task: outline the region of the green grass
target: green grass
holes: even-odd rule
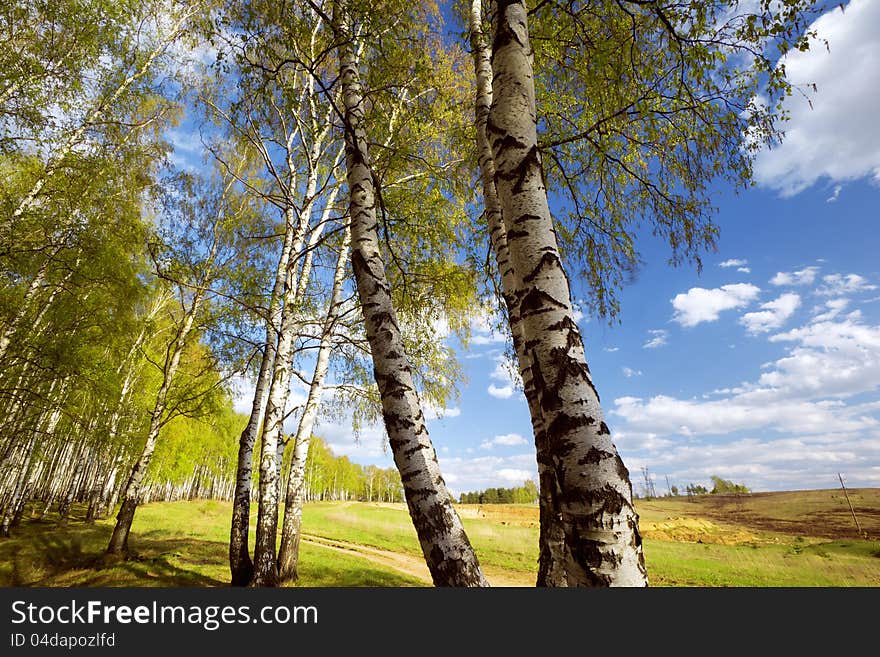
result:
[[[844,586],[880,586],[880,545],[877,541],[822,537],[824,527],[813,524],[812,493],[801,508],[803,536],[771,530],[778,527],[795,528],[799,510],[795,500],[786,499],[776,508],[764,498],[738,503],[736,511],[726,511],[722,500],[692,503],[680,500],[638,501],[650,582],[655,586],[839,587]],[[112,519],[89,525],[75,519],[65,526],[49,521],[25,521],[10,539],[0,540],[0,586],[225,586],[228,580],[227,549],[230,505],[213,501],[144,504],[137,512],[130,541],[133,559],[108,563],[101,559],[112,529]],[[528,516],[534,509],[494,507],[486,517],[475,508],[461,509],[466,531],[491,580],[509,583],[530,582],[537,562],[537,526]],[[359,503],[311,503],[304,508],[304,533],[422,558],[415,532],[405,509]],[[424,582],[358,556],[302,543],[299,586],[424,586]]]
[[[406,511],[401,508],[391,508],[359,503],[346,503],[318,502],[304,506],[303,525],[305,533],[403,553],[418,557],[422,556],[416,533]],[[538,556],[536,531],[531,528],[511,526],[484,520],[464,518],[463,523],[469,539],[478,555],[481,565],[521,572],[534,572]]]
[[[74,520],[64,527],[49,521],[25,521],[13,532],[13,538],[0,540],[0,586],[226,586],[228,582],[228,537],[230,513],[228,504],[213,501],[146,504],[138,509],[129,543],[133,558],[106,564],[102,557],[112,531],[113,520],[106,520],[90,525]],[[306,587],[315,586],[423,586],[422,581],[360,558],[304,543],[301,547],[300,566],[301,576],[296,586]]]

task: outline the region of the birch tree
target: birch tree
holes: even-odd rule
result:
[[[347,178],[352,241],[352,264],[374,364],[376,381],[381,395],[384,421],[396,464],[401,474],[410,513],[435,586],[483,586],[487,584],[440,473],[436,454],[429,437],[421,405],[415,390],[387,280],[377,232],[376,196],[365,122],[364,100],[350,26],[350,18],[343,3],[334,4],[333,28],[339,47],[340,76],[343,101]]]
[[[585,358],[582,339],[574,317],[568,280],[562,265],[547,198],[536,129],[537,120],[527,11],[524,2],[497,2],[495,11],[492,49],[493,99],[485,127],[496,167],[494,179],[501,206],[511,263],[520,285],[512,302],[522,325],[524,351],[544,423],[547,440],[536,440],[539,462],[552,464],[560,489],[559,502],[565,539],[565,572],[568,585],[604,585],[645,586],[647,580],[641,541],[628,473],[613,444]]]

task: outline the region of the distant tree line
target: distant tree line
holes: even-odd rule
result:
[[[684,490],[686,497],[691,497],[699,495],[716,494],[722,495],[741,494],[746,494],[752,492],[749,488],[743,484],[738,484],[713,474],[710,478],[713,485],[712,490],[701,484],[689,483],[685,486]],[[676,497],[681,495],[681,491],[676,485],[672,485],[669,489],[668,493],[660,496],[649,492],[642,496],[635,494],[635,499],[643,499],[650,500],[656,497]],[[646,485],[645,491],[649,491],[653,489],[653,485]],[[651,481],[646,475],[646,483]]]
[[[510,488],[492,487],[482,491],[462,493],[460,497],[460,503],[465,504],[509,504],[513,503],[526,504],[536,503],[538,499],[538,492],[536,484],[531,480],[526,480],[522,486]]]
[[[324,440],[313,436],[310,441],[305,467],[304,486],[304,496],[307,501],[357,500],[371,502],[404,502],[403,488],[398,470],[392,466],[384,469],[374,465],[361,465],[353,462],[346,456],[336,456]]]

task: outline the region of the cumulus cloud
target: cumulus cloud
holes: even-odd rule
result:
[[[722,311],[745,307],[760,294],[760,289],[752,284],[744,283],[726,285],[713,289],[708,289],[697,287],[692,288],[687,292],[676,295],[671,301],[675,311],[673,320],[686,327],[692,327],[704,322],[716,321]]]
[[[643,348],[648,349],[658,348],[667,344],[669,334],[667,330],[661,329],[657,329],[655,330],[649,330],[648,333],[652,336],[648,341],[643,344]]]
[[[613,353],[619,351],[619,347],[613,346],[615,347],[606,347],[604,350],[604,351]]]
[[[503,386],[499,387],[493,384],[490,384],[487,389],[488,394],[493,397],[500,399],[508,399],[512,397],[514,392],[512,386]]]
[[[690,399],[663,393],[647,397],[626,396],[614,399],[609,421],[630,471],[644,463],[657,473],[668,473],[673,483],[703,481],[713,474],[741,481],[759,489],[813,488],[832,484],[836,471],[845,471],[857,486],[880,486],[880,354],[880,326],[864,322],[859,315],[843,314],[848,300],[841,298],[826,301],[828,319],[820,315],[799,327],[771,335],[770,343],[786,346],[786,353],[756,369],[751,380]]]
[[[537,468],[534,453],[526,453],[508,456],[499,456],[491,455],[476,457],[444,457],[440,463],[444,477],[454,494],[469,491],[483,490],[489,487],[508,487],[512,485],[520,485],[527,479],[537,480]]]
[[[471,321],[470,327],[472,335],[470,340],[471,344],[481,346],[495,344],[502,344],[506,342],[506,336],[496,329],[499,325],[498,318],[487,311],[483,311],[475,314]]]
[[[816,291],[817,294],[825,296],[838,296],[877,289],[877,286],[869,284],[865,278],[856,274],[843,275],[839,274],[833,274],[822,277],[824,285]]]
[[[443,408],[435,406],[431,404],[425,403],[423,411],[426,419],[430,420],[433,419],[439,419],[457,417],[461,415],[461,409],[458,407],[453,407]]]
[[[747,313],[740,318],[740,323],[746,327],[749,333],[755,334],[768,332],[780,328],[793,314],[800,305],[801,300],[798,294],[786,293],[774,300],[761,305],[761,311]]]
[[[744,273],[748,274],[751,273],[751,269],[748,267],[738,267],[736,272]]]
[[[729,259],[719,263],[719,267],[726,268],[738,267],[742,267],[748,264],[748,261],[744,259]]]
[[[522,445],[527,444],[527,440],[522,436],[516,433],[511,433],[507,434],[497,435],[491,439],[485,441],[479,446],[483,449],[492,449],[496,447],[505,447]]]
[[[843,11],[835,6],[811,25],[821,37],[829,41],[830,50],[819,44],[807,52],[792,52],[785,59],[786,74],[797,85],[816,85],[818,93],[812,94],[811,105],[799,94],[794,94],[784,102],[791,119],[784,126],[785,138],[780,146],[760,152],[753,171],[758,182],[787,196],[795,195],[823,178],[837,183],[870,177],[880,181],[880,131],[876,130],[876,118],[880,112],[880,4],[876,0],[851,0]]]
[[[623,367],[622,370],[624,377],[629,378],[636,376],[641,376],[642,372],[639,370],[635,370],[629,367]]]
[[[819,267],[811,266],[798,271],[792,272],[778,272],[770,281],[771,284],[777,286],[791,286],[810,285],[815,281]]]
[[[813,321],[820,322],[829,321],[835,318],[844,310],[848,307],[850,300],[846,298],[838,298],[827,301],[824,306],[827,310],[815,316]],[[824,308],[819,306],[818,310],[822,310]]]
[[[491,382],[487,389],[488,394],[499,399],[508,399],[512,397],[515,389],[522,387],[522,380],[513,363],[502,354],[495,357],[496,365],[489,377],[500,385]]]

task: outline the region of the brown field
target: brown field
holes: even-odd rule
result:
[[[688,498],[684,496],[636,500],[636,508],[640,515],[640,527],[645,538],[691,542],[738,544],[766,540],[766,533],[836,540],[858,538],[851,511],[841,489],[816,490],[754,493],[743,495],[705,495]],[[538,508],[532,505],[457,505],[460,514],[466,518],[476,518],[504,525],[538,528]],[[873,540],[880,538],[880,488],[848,490],[849,497],[864,535]]]

